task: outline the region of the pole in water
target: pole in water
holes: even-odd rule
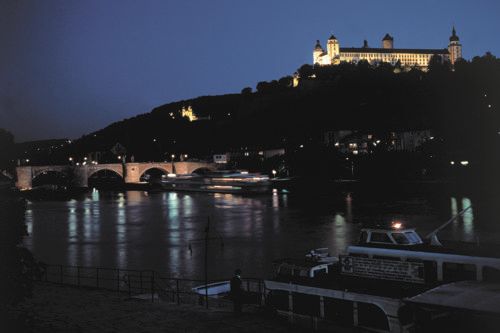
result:
[[[442,246],[437,237],[437,233],[446,227],[452,222],[456,220],[457,218],[461,216],[467,211],[472,208],[472,206],[468,206],[468,207],[464,209],[459,212],[454,216],[437,228],[427,235],[425,238],[430,240],[431,244],[435,245]]]

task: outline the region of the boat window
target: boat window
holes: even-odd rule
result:
[[[471,264],[449,263],[445,262],[443,265],[443,277],[444,281],[453,281],[472,280],[476,280],[476,266]]]
[[[327,269],[325,268],[321,268],[323,269],[318,269],[313,272],[315,278],[316,277],[323,275],[326,275],[327,273]]]
[[[367,242],[368,234],[366,231],[363,231],[360,236],[359,242],[362,243],[362,244]]]
[[[370,242],[381,243],[393,243],[390,239],[388,235],[385,233],[373,232],[371,235],[371,237]]]
[[[406,237],[404,233],[392,233],[392,236],[394,240],[395,240],[397,244],[405,245],[410,243],[410,242],[407,237]]]
[[[418,244],[422,243],[422,242],[419,236],[414,232],[406,232],[405,234],[406,236],[412,244]]]
[[[499,282],[500,280],[500,270],[498,269],[493,268],[489,267],[483,267],[483,279],[484,281]]]

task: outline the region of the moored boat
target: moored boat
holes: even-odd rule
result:
[[[221,171],[202,174],[195,174],[183,175],[169,174],[161,180],[162,189],[177,191],[191,191],[202,192],[225,193],[236,193],[249,194],[264,193],[270,191],[270,184],[269,177],[264,175],[242,171]]]
[[[482,292],[486,289],[494,296],[494,290],[500,290],[500,257],[489,251],[467,251],[467,248],[444,246],[437,239],[436,235],[431,233],[432,240],[423,240],[414,229],[404,228],[399,222],[386,228],[380,226],[362,229],[359,244],[347,247],[345,253],[338,256],[337,260],[325,259],[330,257],[326,249],[318,249],[311,252],[302,260],[283,259],[275,261],[275,270],[273,278],[265,281],[267,305],[292,319],[299,318],[313,318],[316,325],[331,322],[359,327],[376,332],[413,332],[416,326],[417,312],[428,311],[429,317],[446,315],[448,309],[426,303],[424,307],[417,308],[418,302],[426,292],[461,281],[471,281],[489,288],[473,287],[468,294],[460,290],[461,294],[477,301],[482,297],[475,289]]]

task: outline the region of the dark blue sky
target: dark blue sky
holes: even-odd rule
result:
[[[84,0],[46,0],[42,1],[0,0],[0,128],[7,128],[15,134],[17,141],[51,138],[74,138],[103,127],[114,121],[150,111],[155,106],[174,101],[198,96],[239,92],[245,86],[255,87],[258,81],[275,79],[293,73],[300,65],[311,62],[311,53],[316,39],[325,40],[333,32],[342,46],[358,46],[366,38],[372,46],[378,46],[383,35],[388,32],[395,37],[395,47],[424,48],[443,48],[447,46],[452,24],[456,26],[467,59],[490,51],[500,56],[500,0],[459,1],[455,0],[381,1],[333,1],[259,0],[247,1],[225,0],[199,1],[181,0],[135,1]]]

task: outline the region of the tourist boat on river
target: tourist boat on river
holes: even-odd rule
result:
[[[433,319],[457,311],[473,316],[478,313],[493,317],[500,316],[500,256],[489,247],[486,251],[475,246],[469,247],[442,245],[437,238],[437,231],[430,234],[424,241],[414,229],[404,228],[400,222],[387,227],[362,228],[359,244],[347,247],[345,253],[332,258],[325,249],[314,250],[301,260],[283,259],[274,262],[275,269],[273,278],[265,281],[267,305],[293,320],[313,320],[316,326],[328,327],[328,323],[354,326],[377,332],[414,332],[417,326],[424,327]]]
[[[218,171],[202,174],[194,174],[184,175],[170,174],[162,178],[161,183],[162,188],[166,190],[181,191],[211,192],[218,193],[236,193],[249,194],[264,193],[270,191],[270,181],[268,176],[256,173],[251,173],[244,171]]]

